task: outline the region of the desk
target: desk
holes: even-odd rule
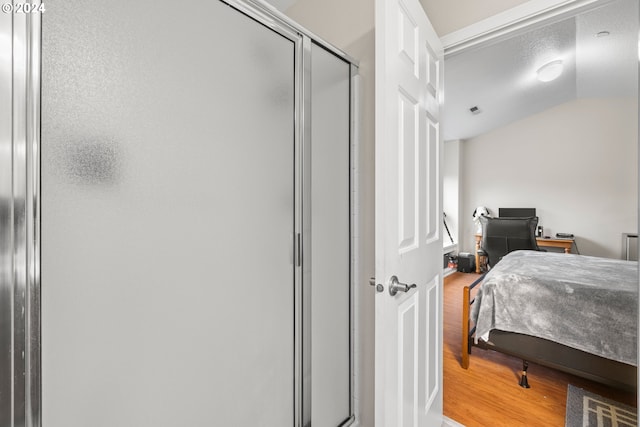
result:
[[[571,253],[571,249],[574,241],[574,239],[546,238],[538,237],[536,239],[538,246],[544,247],[548,247],[563,248],[565,253]],[[480,257],[478,253],[480,246],[482,238],[482,234],[475,234],[475,253],[476,273],[480,273]]]
[[[548,247],[563,248],[565,253],[571,253],[571,249],[575,239],[548,238],[536,238],[538,246],[544,247]]]

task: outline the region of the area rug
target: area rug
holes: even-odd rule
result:
[[[565,427],[637,427],[637,412],[636,408],[611,400],[569,384],[568,386],[566,410]]]

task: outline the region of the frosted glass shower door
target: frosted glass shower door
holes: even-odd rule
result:
[[[292,426],[294,418],[294,283],[293,245],[295,232],[294,79],[296,43],[220,2],[211,0],[181,4],[161,1],[115,2],[77,0],[57,3],[43,15],[42,44],[42,281],[42,425],[47,427],[178,426]]]
[[[350,89],[351,73],[350,64],[317,45],[311,44],[311,118],[312,124],[311,143],[311,305],[311,424],[315,427],[329,427],[341,425],[351,416],[351,347],[350,226]]]

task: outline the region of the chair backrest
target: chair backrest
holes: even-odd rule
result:
[[[480,221],[482,226],[482,237],[481,248],[487,254],[489,266],[494,266],[504,256],[510,252],[523,249],[530,250],[539,250],[535,236],[535,232],[538,221],[538,217],[528,217],[524,218],[512,217],[501,217],[497,218],[489,217],[480,217]]]

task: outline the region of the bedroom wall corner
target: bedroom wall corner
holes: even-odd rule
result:
[[[554,236],[556,232],[574,233],[580,254],[621,259],[621,233],[638,231],[638,99],[633,98],[583,99],[566,103],[480,136],[467,140],[462,144],[461,185],[463,192],[462,250],[473,251],[475,226],[470,215],[474,206],[487,206],[493,215],[497,215],[499,207],[535,207],[546,235]]]

